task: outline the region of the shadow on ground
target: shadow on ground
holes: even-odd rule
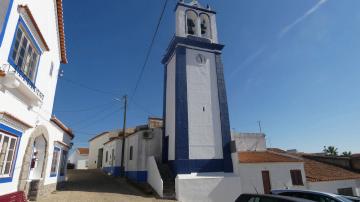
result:
[[[109,193],[122,194],[127,195],[131,195],[145,197],[153,197],[153,195],[149,195],[144,192],[133,185],[128,183],[126,179],[119,178],[115,178],[107,175],[103,173],[99,170],[68,170],[68,180],[65,184],[59,191],[77,191],[88,192]]]

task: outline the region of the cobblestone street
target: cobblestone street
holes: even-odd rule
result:
[[[169,200],[163,200],[157,199],[151,195],[147,195],[132,185],[121,179],[115,179],[111,177],[105,175],[97,170],[69,170],[68,175],[69,179],[65,186],[61,191],[57,191],[47,196],[43,197],[38,201],[43,202],[83,202],[81,201],[90,202],[136,202],[155,202],[159,201],[163,202],[167,202]]]

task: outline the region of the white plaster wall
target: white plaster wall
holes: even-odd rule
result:
[[[165,135],[170,137],[169,138],[168,157],[168,160],[174,160],[175,158],[175,86],[176,58],[174,55],[167,66],[167,71],[166,92],[166,112],[165,131]]]
[[[162,129],[158,128],[146,130],[146,131],[152,134],[153,138],[149,139],[142,138],[145,131],[139,131],[134,134],[129,136],[126,140],[125,153],[125,161],[124,163],[126,171],[147,171],[147,163],[148,157],[153,156],[157,161],[161,161],[162,151]],[[131,161],[129,152],[130,150],[130,146],[133,146],[133,158]]]
[[[86,164],[87,166],[88,159],[88,155],[80,155],[78,150],[76,148],[76,150],[72,152],[69,156],[68,161],[73,164],[75,165],[75,169],[87,169]]]
[[[266,149],[266,143],[265,136],[264,134],[252,133],[236,133],[232,132],[232,139],[235,140],[236,146],[236,150],[239,151],[265,151]]]
[[[303,179],[304,185],[306,185],[306,181],[303,163],[259,163],[247,164],[239,163],[237,171],[241,179],[242,187],[242,193],[264,193],[263,183],[262,176],[262,170],[269,170],[270,174],[271,189],[282,189],[286,188],[297,189],[304,189],[306,186],[293,186],[290,173],[290,170],[294,170],[296,169],[301,170]]]
[[[345,188],[353,188],[353,191],[356,196],[360,196],[360,180],[340,180],[336,181],[332,181],[316,182],[309,182],[308,184],[308,188],[312,190],[314,190],[338,194],[338,189]]]
[[[89,142],[89,159],[88,163],[89,165],[89,169],[95,169],[97,168],[98,154],[98,150],[104,147],[104,142],[105,144],[108,140],[109,142],[110,137],[114,137],[118,135],[119,130],[114,130],[116,131],[109,132],[90,141]]]
[[[160,197],[163,197],[163,181],[159,172],[154,156],[151,156],[147,158],[147,170],[148,174],[147,177],[147,181],[151,186],[157,193]]]
[[[60,141],[70,145],[70,137],[60,129],[49,121],[52,111],[58,75],[58,71],[60,67],[60,54],[55,6],[54,0],[39,1],[25,0],[14,0],[11,11],[2,43],[0,47],[0,65],[7,64],[18,20],[20,15],[17,9],[20,4],[28,6],[50,50],[43,53],[40,57],[35,85],[44,95],[43,104],[39,107],[29,108],[29,104],[20,92],[16,90],[10,90],[0,89],[0,111],[5,111],[11,114],[34,127],[38,125],[42,125],[46,127],[49,133],[48,154],[48,161],[46,168],[45,184],[49,184],[64,180],[64,177],[54,178],[50,178],[50,170],[52,159],[52,154],[54,146],[54,141]],[[27,146],[29,138],[34,129],[29,129],[23,133],[20,143],[13,175],[13,181],[9,183],[0,183],[0,195],[16,191],[21,168],[26,146]],[[50,65],[52,61],[54,64],[53,76],[50,76]],[[4,1],[1,1],[1,8],[3,5]],[[5,11],[1,9],[0,15]]]
[[[76,164],[76,167],[74,168],[81,170],[88,169],[87,164],[88,166],[88,160],[86,159],[82,159],[84,160],[78,160]]]
[[[103,162],[103,167],[110,167],[117,166],[116,163],[116,157],[118,156],[116,152],[117,152],[117,141],[119,141],[120,140],[116,140],[114,141],[113,141],[104,145]],[[106,154],[108,151],[108,161],[106,161]],[[114,152],[114,157],[112,154],[112,149]]]
[[[189,155],[190,159],[219,159],[223,158],[222,148],[221,129],[217,82],[215,59],[215,54],[202,51],[187,49],[186,55],[187,65],[186,69],[187,73],[187,87],[188,109],[189,141]],[[196,62],[196,57],[200,54],[205,55],[207,62],[203,65],[201,65]],[[205,111],[202,110],[204,106]]]
[[[0,48],[0,65],[8,64],[8,58],[16,29],[17,23],[20,15],[16,8],[21,4],[27,4],[44,38],[50,49],[50,51],[45,51],[40,57],[38,69],[36,78],[35,85],[44,95],[43,103],[40,107],[36,107],[31,109],[28,108],[28,103],[24,102],[24,98],[16,90],[0,92],[0,111],[6,111],[14,115],[29,124],[35,125],[36,121],[49,120],[51,116],[56,88],[58,73],[60,66],[60,56],[57,23],[55,9],[55,5],[53,0],[42,1],[20,0],[15,0],[12,7],[3,42]],[[50,72],[51,62],[54,63],[53,75],[51,77],[49,73]]]
[[[189,175],[178,175],[175,180],[176,192],[176,197],[178,201],[187,202],[234,202],[237,197],[241,194],[241,187],[240,178],[234,174],[220,173],[208,173],[198,174],[194,173]]]

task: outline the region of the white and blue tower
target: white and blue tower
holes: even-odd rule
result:
[[[219,44],[218,39],[216,21],[216,12],[211,10],[209,6],[203,8],[196,0],[189,3],[180,0],[175,8],[176,16],[176,33],[170,44],[162,61],[165,66],[165,80],[164,113],[165,127],[163,139],[163,161],[169,163],[175,175],[183,174],[200,173],[233,173],[233,166],[231,156],[230,145],[231,139],[230,132],[228,108],[221,54],[224,45]]]

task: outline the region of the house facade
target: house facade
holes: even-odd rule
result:
[[[58,183],[65,180],[67,155],[71,145],[71,141],[74,136],[70,129],[52,114],[54,100],[60,64],[67,64],[65,45],[62,4],[62,0],[47,0],[43,1],[23,0],[1,0],[0,5],[0,195],[3,195],[23,190],[30,199],[35,199],[40,195],[48,193],[56,189]]]
[[[74,164],[74,168],[77,169],[88,169],[88,163],[89,153],[89,149],[87,148],[76,148],[75,151],[74,151],[69,155],[68,162]]]

